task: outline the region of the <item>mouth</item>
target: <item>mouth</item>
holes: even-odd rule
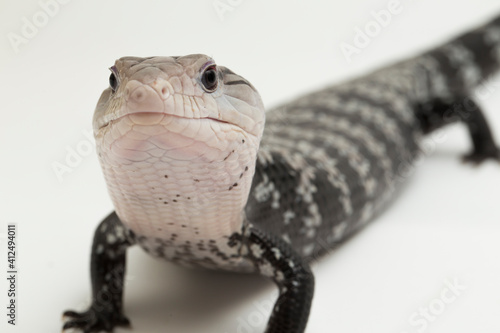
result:
[[[116,118],[111,119],[98,128],[99,131],[127,117],[131,117],[141,125],[157,125],[162,120],[166,117],[171,117],[175,119],[184,120],[202,121],[207,120],[219,123],[237,127],[242,130],[243,130],[240,126],[223,120],[210,117],[193,118],[183,117],[176,115],[165,113],[150,111],[142,111],[140,112],[128,113]]]
[[[224,120],[216,119],[211,117],[191,118],[156,112],[133,112],[114,119],[101,126],[96,134],[97,143],[103,151],[109,151],[113,157],[129,161],[143,161],[149,158],[176,161],[191,161],[195,159],[206,162],[210,162],[222,160],[226,157],[224,153],[228,145],[238,145],[248,137],[248,133],[238,126]]]

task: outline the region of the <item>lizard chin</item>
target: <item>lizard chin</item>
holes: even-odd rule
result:
[[[254,173],[258,144],[254,136],[233,125],[209,119],[190,119],[162,114],[141,113],[127,115],[112,121],[97,132],[96,138],[99,158],[113,203],[117,213],[123,223],[137,234],[169,240],[173,233],[177,235],[177,241],[187,241],[195,239],[217,239],[241,230],[243,209],[248,197]]]

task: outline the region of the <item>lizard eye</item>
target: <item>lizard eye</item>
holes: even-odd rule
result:
[[[118,80],[115,73],[116,69],[115,66],[112,66],[110,69],[112,72],[109,78],[109,85],[111,89],[112,89],[114,93],[118,87]]]
[[[202,72],[201,80],[204,90],[210,93],[216,90],[218,83],[216,67],[216,65],[212,65],[208,67],[207,67],[203,73]]]

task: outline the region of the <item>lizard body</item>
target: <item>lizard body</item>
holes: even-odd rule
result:
[[[93,302],[88,312],[67,311],[65,328],[78,327],[89,333],[129,323],[124,315],[122,300],[126,250],[131,245],[138,244],[151,254],[182,265],[234,271],[253,272],[269,277],[277,284],[280,294],[268,323],[266,333],[301,333],[305,330],[314,288],[314,278],[308,264],[348,238],[385,208],[399,188],[397,176],[403,172],[401,161],[414,161],[420,153],[419,143],[424,135],[453,122],[462,121],[468,126],[474,149],[465,159],[475,163],[500,158],[499,151],[480,108],[470,96],[471,90],[500,67],[500,18],[431,51],[340,85],[328,87],[266,112],[257,91],[247,80],[203,55],[178,57],[120,58],[111,69],[110,87],[103,92],[94,116],[94,128],[100,161],[116,211],[109,215],[96,230],[91,259]]]

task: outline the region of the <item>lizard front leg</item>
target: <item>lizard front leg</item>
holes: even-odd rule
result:
[[[126,229],[121,222],[115,212],[113,212],[101,222],[95,232],[92,248],[91,261],[92,303],[88,310],[83,312],[66,311],[63,316],[71,318],[65,322],[63,330],[71,328],[78,328],[86,333],[95,332],[103,330],[110,331],[116,326],[127,326],[130,324],[128,319],[123,315],[123,295],[124,279],[126,260],[126,249],[134,243],[132,235],[127,234]]]
[[[251,226],[243,241],[248,250],[247,256],[253,263],[260,274],[270,278],[276,283],[279,289],[279,297],[275,304],[265,332],[268,333],[303,333],[307,323],[314,291],[314,277],[307,263],[292,249],[291,245],[280,238],[270,234]]]

